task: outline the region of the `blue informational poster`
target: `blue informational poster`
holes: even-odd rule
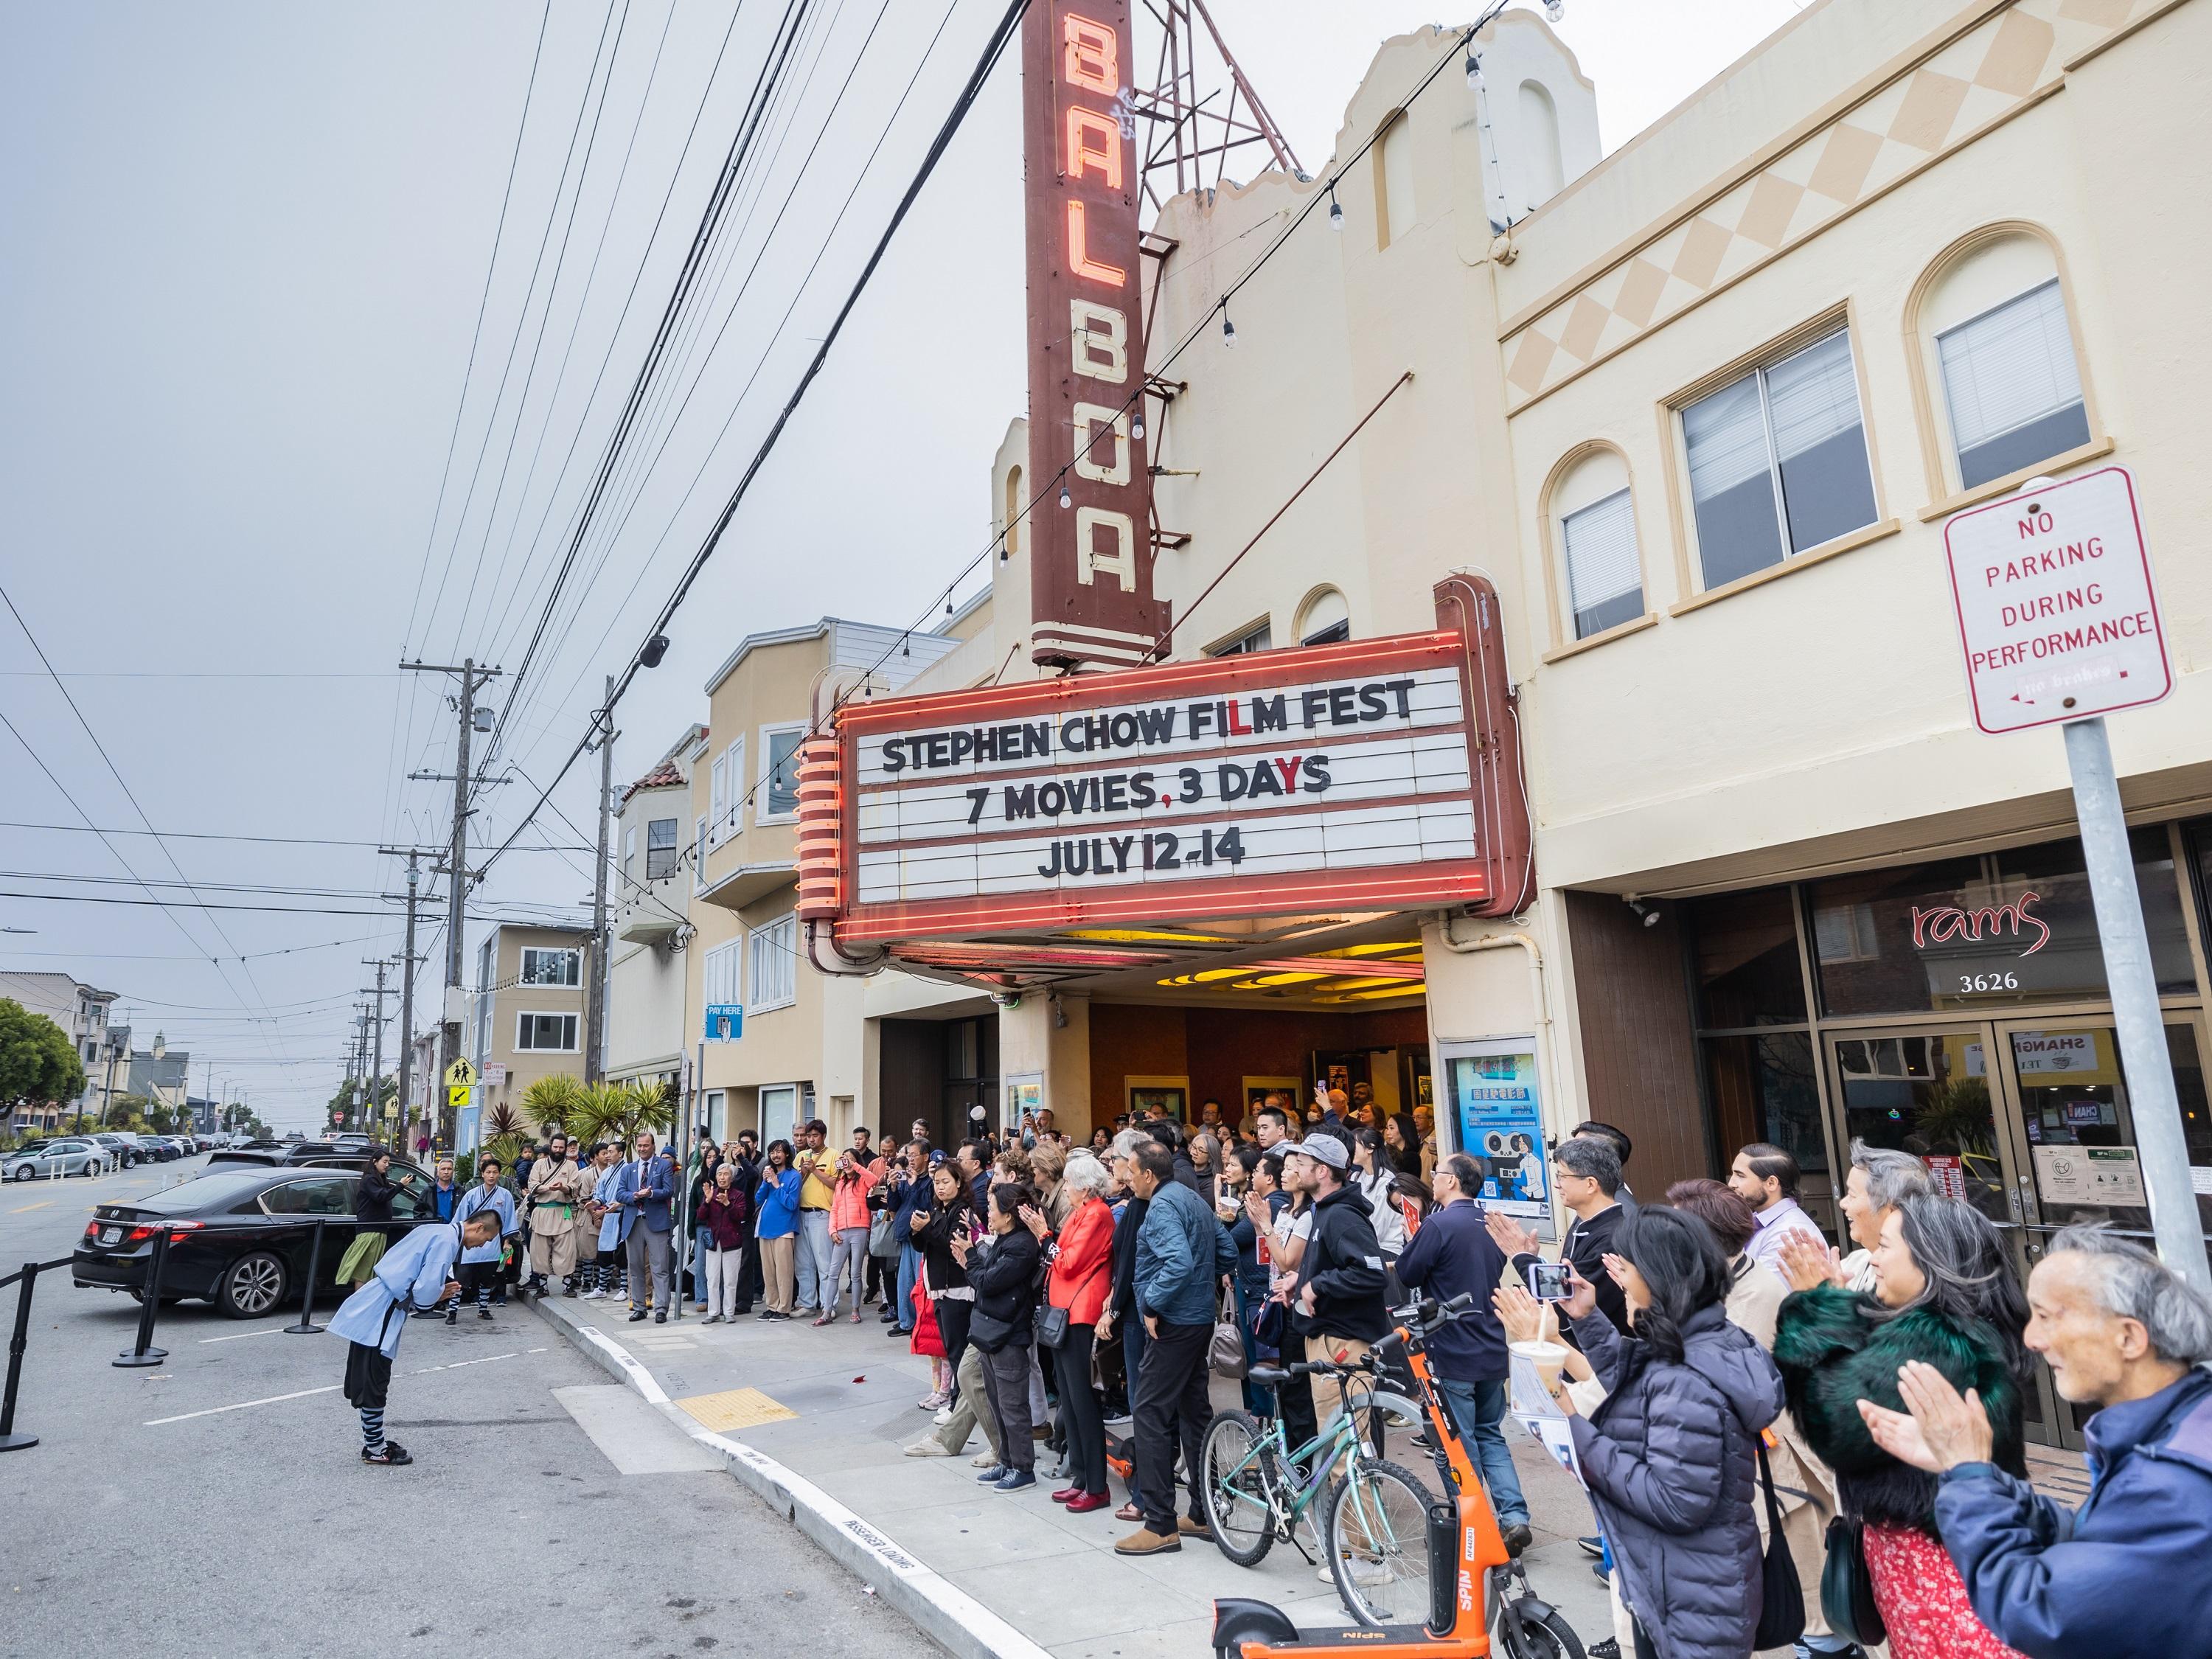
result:
[[[1535,1059],[1532,1052],[1499,1052],[1450,1055],[1446,1061],[1449,1090],[1459,1149],[1482,1160],[1488,1173],[1480,1200],[1485,1205],[1515,1217],[1547,1218],[1550,1213],[1548,1160],[1544,1139]]]

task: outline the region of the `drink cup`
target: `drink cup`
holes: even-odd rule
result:
[[[1510,1350],[1513,1354],[1528,1359],[1535,1368],[1547,1392],[1558,1386],[1568,1351],[1563,1345],[1538,1340],[1510,1342]]]

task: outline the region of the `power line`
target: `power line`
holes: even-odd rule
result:
[[[395,912],[323,907],[272,905],[259,906],[200,902],[187,907],[198,910],[244,912],[249,914],[290,914],[377,917],[390,921],[400,919]],[[156,896],[143,899],[79,894],[48,894],[0,890],[0,897],[26,901],[166,908],[174,902]],[[525,927],[547,925],[546,916],[499,915],[471,912],[465,919]],[[191,959],[218,963],[222,960],[246,961],[248,955],[234,950],[222,958],[210,952]],[[559,908],[580,909],[586,907],[580,904],[564,907],[542,907],[549,911]]]
[[[893,240],[962,125],[1019,23],[1030,0],[1011,0],[890,220],[815,353],[647,637],[660,633],[685,598],[823,368]],[[591,731],[581,739],[509,838],[486,857],[482,868],[486,871],[512,846],[595,735],[641,665],[641,653],[633,653],[605,708],[595,714]]]
[[[0,820],[0,828],[103,836],[158,836],[168,840],[185,839],[229,842],[374,849],[386,844],[380,842],[324,837],[292,837],[206,832],[161,831]],[[530,852],[589,852],[594,848],[584,845],[565,848],[549,843],[545,846],[517,849]]]

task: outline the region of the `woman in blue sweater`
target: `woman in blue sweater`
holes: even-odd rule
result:
[[[756,1193],[757,1217],[755,1234],[762,1261],[766,1305],[759,1316],[768,1321],[792,1318],[795,1302],[795,1239],[803,1177],[793,1166],[793,1149],[788,1140],[778,1139],[769,1144]]]

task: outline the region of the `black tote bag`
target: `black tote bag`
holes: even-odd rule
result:
[[[1783,1517],[1772,1480],[1767,1450],[1763,1435],[1754,1440],[1767,1522],[1767,1537],[1761,1576],[1763,1600],[1752,1646],[1757,1650],[1792,1644],[1805,1632],[1806,1613],[1799,1574],[1784,1534]]]

